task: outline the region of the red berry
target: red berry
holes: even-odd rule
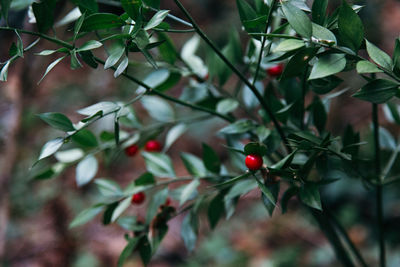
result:
[[[273,77],[277,77],[281,75],[283,71],[283,65],[281,64],[277,64],[279,65],[276,65],[272,67],[267,69],[268,76],[269,75]]]
[[[142,204],[144,201],[146,197],[144,193],[143,192],[139,192],[139,193],[134,194],[132,197],[131,203],[134,204]]]
[[[169,197],[166,199],[165,206],[169,206],[171,203],[171,199]]]
[[[131,157],[137,154],[137,153],[139,149],[140,148],[136,145],[132,145],[125,148],[125,154],[130,157]]]
[[[162,146],[161,146],[160,142],[159,142],[156,140],[149,140],[145,145],[145,150],[149,152],[160,152],[162,150]]]
[[[262,157],[256,154],[249,154],[245,159],[245,164],[248,168],[249,169],[254,171],[259,169],[262,167],[263,161]]]

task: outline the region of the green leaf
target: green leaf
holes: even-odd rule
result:
[[[138,17],[140,14],[140,8],[142,5],[142,0],[121,0],[121,4],[123,8],[129,16],[129,17],[135,21],[139,19]]]
[[[335,36],[331,31],[326,28],[314,23],[312,23],[313,32],[313,36],[318,39],[319,39],[320,42],[326,43],[330,45],[333,45],[337,43],[336,37]]]
[[[79,114],[88,116],[92,116],[101,112],[101,116],[104,114],[109,113],[113,111],[115,111],[120,108],[120,106],[113,102],[105,101],[103,101],[84,108],[77,111]]]
[[[50,64],[47,68],[41,79],[39,80],[38,84],[42,81],[49,72],[62,60],[67,56],[63,56],[63,57],[57,59]]]
[[[301,201],[305,204],[313,208],[320,210],[322,210],[322,208],[318,186],[314,184],[309,183],[304,185],[304,186],[300,188],[299,196]]]
[[[152,253],[152,248],[147,236],[142,236],[139,242],[138,248],[140,256],[144,266],[147,266],[151,259]]]
[[[119,27],[125,25],[125,22],[118,16],[114,14],[110,13],[97,13],[89,15],[85,18],[82,24],[81,29],[82,32],[90,32],[96,30],[107,29]]]
[[[266,155],[267,151],[267,147],[262,143],[256,142],[250,142],[244,146],[244,151],[246,155],[252,154],[256,154],[262,156]]]
[[[109,54],[110,54],[106,61],[104,65],[104,69],[107,69],[115,65],[120,59],[125,52],[125,47],[118,43],[111,47]]]
[[[44,33],[45,33],[53,26],[54,20],[54,10],[56,6],[56,0],[46,0],[48,1],[43,1],[39,3],[34,2],[33,4],[32,2],[32,9],[36,19],[36,22],[39,32]]]
[[[186,168],[190,174],[196,177],[203,177],[207,175],[206,169],[201,159],[191,154],[182,152],[180,155],[183,162]]]
[[[111,218],[114,211],[118,205],[118,201],[116,201],[106,206],[106,208],[103,214],[103,219],[102,221],[103,225],[107,225],[111,223]]]
[[[240,19],[245,27],[245,21],[248,21],[253,20],[257,18],[257,14],[253,8],[244,0],[236,0],[236,3],[238,8]],[[247,28],[245,29],[249,32],[251,32],[251,28]]]
[[[167,34],[161,32],[159,33],[158,33],[160,42],[161,41],[163,41],[163,43],[159,46],[158,47],[160,54],[163,60],[173,65],[175,62],[177,58],[178,52],[177,52],[173,43]]]
[[[262,201],[268,212],[270,216],[272,216],[276,206],[276,202],[271,202],[269,197],[267,197],[267,195],[262,192],[261,191],[261,195]],[[280,189],[280,184],[278,183],[274,183],[276,184],[269,185],[268,188],[275,200],[276,199],[277,201],[279,193]]]
[[[153,174],[157,176],[164,177],[176,177],[175,172],[173,168],[171,159],[167,155],[160,153],[154,153],[142,152],[143,157],[145,158],[147,170]]]
[[[73,3],[78,6],[82,13],[85,13],[90,14],[98,12],[98,6],[96,0],[72,0]]]
[[[286,39],[279,43],[277,47],[273,50],[274,53],[279,52],[285,52],[295,50],[297,49],[305,46],[305,44],[303,40],[293,39]]]
[[[313,58],[316,51],[316,49],[314,48],[306,48],[298,51],[291,57],[288,63],[287,63],[281,76],[281,80],[299,75],[303,73],[305,68],[308,64],[309,61]]]
[[[187,201],[195,194],[197,188],[200,184],[200,183],[199,179],[193,179],[189,184],[185,185],[181,193],[180,198],[180,205],[184,204]]]
[[[163,150],[164,152],[168,150],[174,142],[180,138],[187,130],[188,128],[186,124],[180,123],[171,128],[168,132],[166,138],[165,144]]]
[[[83,13],[75,23],[74,28],[74,34],[73,39],[75,42],[75,40],[81,29],[83,22],[85,18],[86,13]]]
[[[320,94],[326,94],[333,90],[333,89],[337,88],[340,83],[344,81],[336,76],[328,76],[320,79],[315,79],[310,81],[311,88],[315,93]]]
[[[129,63],[129,60],[127,56],[124,56],[121,62],[114,73],[114,78],[116,78],[122,74],[127,68]]]
[[[321,78],[331,75],[332,75],[341,71],[345,68],[346,64],[346,60],[344,54],[326,54],[320,57],[319,57],[317,61],[314,65],[311,71],[309,78],[309,80]]]
[[[83,129],[78,131],[71,137],[73,141],[80,145],[84,147],[96,147],[98,146],[98,142],[95,135],[89,130],[85,129]]]
[[[285,169],[289,167],[292,162],[294,157],[297,152],[297,150],[296,150],[292,152],[285,157],[283,159],[271,166],[271,168],[276,169]]]
[[[78,148],[73,148],[71,149],[65,150],[56,152],[54,156],[59,162],[66,163],[72,163],[80,159],[85,155],[83,150]]]
[[[240,134],[245,133],[255,128],[255,125],[253,121],[244,119],[241,119],[225,127],[218,132],[221,134]]]
[[[364,28],[361,20],[357,14],[346,2],[347,1],[342,1],[342,5],[339,10],[338,23],[339,33],[341,37],[341,41],[348,47],[352,49],[353,51],[357,52],[361,45],[364,38]]]
[[[217,107],[216,109],[218,113],[224,114],[224,115],[234,111],[239,105],[239,103],[236,99],[230,98],[226,98],[218,102]]]
[[[395,42],[395,46],[392,58],[393,58],[393,63],[394,67],[393,70],[395,74],[399,76],[400,74],[400,40],[398,37]]]
[[[181,229],[181,236],[187,249],[190,251],[193,251],[195,247],[197,239],[197,217],[196,215],[189,212],[185,217],[182,222]]]
[[[75,130],[71,121],[64,114],[58,113],[49,112],[47,113],[43,113],[38,115],[40,119],[41,119],[52,127],[66,132]]]
[[[143,174],[140,177],[134,181],[135,186],[139,186],[150,185],[155,184],[156,181],[152,173],[147,172]]]
[[[40,160],[42,159],[50,156],[59,150],[64,143],[64,139],[60,137],[56,138],[47,142],[42,148],[38,160]]]
[[[154,217],[156,216],[159,209],[161,205],[165,204],[169,192],[167,187],[157,192],[152,198],[147,208],[146,220],[146,224],[150,224]]]
[[[70,224],[69,227],[70,228],[76,227],[84,224],[91,220],[98,214],[103,210],[104,206],[103,204],[98,204],[84,210],[78,214]]]
[[[389,101],[386,103],[390,113],[389,117],[390,116],[392,120],[393,121],[397,124],[400,125],[400,115],[397,106],[397,104],[392,101]],[[386,115],[386,112],[385,113]]]
[[[4,19],[5,20],[7,25],[8,25],[8,14],[9,10],[12,0],[1,0],[0,2],[1,10],[1,14]]]
[[[209,146],[207,144],[203,143],[202,145],[203,149],[203,153],[202,157],[204,165],[208,170],[219,175],[221,167],[221,163],[219,158],[215,151]]]
[[[122,191],[119,185],[114,181],[106,179],[101,179],[99,178],[94,181],[95,185],[96,184],[98,189],[103,196],[108,197],[117,197],[122,195]]]
[[[131,204],[131,196],[128,197],[121,201],[115,209],[112,215],[111,222],[115,222],[118,218]]]
[[[325,24],[326,18],[326,11],[328,4],[328,0],[316,0],[318,1],[314,1],[312,7],[312,20],[316,23],[323,26]]]
[[[238,196],[240,196],[246,194],[258,186],[257,182],[253,179],[249,180],[245,180],[237,182],[230,190],[226,196],[225,195],[225,199],[232,199]],[[245,175],[237,177],[246,177],[249,175],[243,176]]]
[[[266,185],[261,182],[256,176],[255,179],[257,183],[258,186],[264,195],[269,201],[275,205],[276,203],[276,199],[274,195],[271,192],[266,186]]]
[[[398,93],[399,89],[399,84],[389,80],[381,79],[377,79],[370,82],[365,85],[357,92],[352,96],[363,100],[378,104],[383,103],[387,101]]]
[[[71,62],[70,66],[72,70],[74,70],[82,67],[82,65],[79,60],[77,56],[76,50],[72,50],[70,54],[71,58]]]
[[[211,229],[214,229],[220,219],[225,211],[224,200],[224,194],[220,193],[216,196],[215,196],[209,204],[207,212],[209,224],[210,224]]]
[[[289,200],[296,195],[297,195],[298,191],[298,188],[296,187],[289,187],[284,193],[281,200],[282,214],[286,213],[287,212],[287,208]]]
[[[365,40],[368,54],[373,61],[382,67],[386,69],[391,70],[393,66],[392,60],[388,54],[381,50],[373,44],[371,43],[367,40]]]
[[[9,65],[10,67],[11,62],[9,59],[4,66],[2,68],[0,74],[0,81],[7,81],[8,71]]]
[[[306,14],[300,9],[294,5],[293,5],[288,1],[284,1],[286,2],[282,2],[282,10],[290,25],[297,33],[306,38],[311,38],[312,34],[312,25],[310,20]]]
[[[80,187],[88,183],[93,179],[97,172],[98,168],[98,163],[96,159],[93,155],[89,154],[89,155],[85,157],[82,161],[80,161],[76,168],[76,182],[78,186],[79,187]]]
[[[173,109],[169,103],[163,99],[159,97],[153,96],[146,96],[141,99],[141,102],[143,106],[147,111],[152,118],[157,120],[163,122],[173,121],[175,118],[175,113]]]
[[[379,69],[376,65],[369,61],[364,60],[360,60],[359,62],[358,60],[356,67],[357,71],[359,74],[368,73],[376,73],[383,72],[383,71]]]
[[[81,46],[76,50],[78,52],[90,50],[98,48],[102,46],[103,44],[100,42],[95,40],[91,40],[89,41],[88,41]]]
[[[126,260],[133,252],[138,245],[139,237],[137,237],[129,239],[128,243],[123,250],[120,255],[118,261],[117,266],[119,267],[123,267],[123,265]]]
[[[169,12],[169,10],[160,10],[153,16],[144,28],[144,30],[149,30],[156,27],[160,24],[161,24],[164,19],[166,18]]]

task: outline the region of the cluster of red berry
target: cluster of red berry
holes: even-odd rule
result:
[[[162,146],[160,142],[156,140],[150,140],[144,145],[144,150],[148,152],[161,152],[162,148]],[[146,195],[142,192],[141,192],[134,194],[132,197],[131,203],[135,205],[139,205],[143,203],[145,201]],[[134,144],[125,148],[125,154],[130,157],[132,157],[136,155],[139,150],[139,146],[135,144]],[[169,199],[168,199],[166,204],[167,205],[169,205],[170,201]]]

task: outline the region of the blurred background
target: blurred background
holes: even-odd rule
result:
[[[81,227],[69,229],[68,225],[79,212],[93,204],[99,192],[91,184],[78,189],[75,183],[75,168],[69,168],[56,178],[48,180],[32,181],[29,169],[37,158],[42,145],[48,140],[61,134],[47,126],[36,114],[47,112],[60,112],[66,114],[74,122],[78,121],[76,110],[94,103],[105,100],[118,101],[131,96],[135,85],[121,78],[114,79],[111,72],[98,68],[94,70],[87,67],[71,71],[68,61],[57,65],[40,85],[37,84],[49,63],[57,57],[41,57],[33,55],[45,49],[54,49],[54,45],[42,42],[9,69],[8,83],[0,83],[0,265],[5,266],[115,266],[119,255],[126,244],[124,230],[116,225],[103,226],[99,217]],[[281,215],[279,207],[271,218],[260,201],[258,192],[251,192],[240,200],[236,213],[230,220],[221,222],[213,232],[207,227],[206,216],[201,219],[200,236],[194,253],[187,252],[180,237],[181,215],[169,222],[170,231],[149,266],[338,266],[333,250],[307,211],[302,209],[295,198],[290,202],[288,214]],[[371,265],[375,267],[378,253],[374,228],[374,193],[357,181],[345,178],[325,187],[322,195],[329,207],[347,229],[351,238]],[[366,29],[366,37],[390,55],[400,31],[400,0],[371,0],[353,2],[365,6],[360,13]],[[191,1],[181,1],[216,43],[225,43],[229,28],[241,29],[235,1],[229,0],[205,0]],[[368,139],[370,115],[370,105],[344,95],[333,101],[328,126],[335,135],[342,135],[347,124],[351,124]],[[175,160],[177,172],[185,174],[179,155],[180,150],[200,155],[202,141],[212,144],[222,158],[226,157],[220,138],[215,136],[215,128],[224,125],[219,121],[203,124],[194,124],[191,130],[172,147],[168,154]],[[385,193],[385,225],[388,248],[388,266],[400,266],[399,240],[400,205],[398,184],[393,184]],[[139,156],[132,159],[120,152],[116,161],[111,164],[103,162],[97,177],[111,177],[124,185],[145,171],[144,160]],[[10,26],[34,29],[35,25],[28,23],[27,9],[14,10],[10,15]],[[16,38],[14,34],[0,31],[0,62],[7,60],[9,47]],[[348,83],[341,86],[357,89],[363,82],[354,72],[348,72],[342,77]],[[73,7],[68,1],[58,1],[56,21],[65,16]],[[190,34],[171,35],[178,49],[191,37]],[[102,120],[93,127],[96,132],[113,128],[113,121]],[[172,14],[183,17],[172,1],[161,1],[163,9],[170,9]],[[125,266],[142,266],[139,257],[134,255],[127,261]],[[128,213],[142,215],[147,203],[139,207],[130,209]],[[61,39],[69,25],[57,28],[57,34]],[[169,94],[180,94],[183,83],[179,83]],[[139,78],[145,77],[147,71],[138,67],[136,73]],[[341,1],[329,1],[330,12],[339,5]],[[396,137],[399,129],[391,127],[387,134]],[[33,37],[21,36],[25,45],[34,41]],[[100,10],[105,11],[118,8],[100,4]],[[387,124],[385,116],[381,111],[381,120]],[[148,116],[139,112],[139,118]]]

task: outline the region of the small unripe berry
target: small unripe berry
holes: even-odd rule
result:
[[[245,159],[245,165],[246,165],[248,169],[253,171],[257,170],[261,168],[263,163],[263,160],[261,156],[256,154],[249,154],[251,155],[247,155],[247,156]]]
[[[268,76],[269,75],[273,77],[277,77],[281,75],[283,71],[283,65],[281,64],[277,64],[279,65],[276,65],[272,67],[267,69]]]
[[[162,149],[161,143],[156,140],[149,140],[145,145],[145,150],[149,152],[160,152]]]
[[[130,157],[132,157],[136,155],[139,149],[140,148],[136,145],[131,145],[125,148],[125,154]]]
[[[136,205],[142,204],[145,200],[146,197],[144,193],[142,192],[138,192],[140,193],[137,193],[132,196],[131,203],[134,204],[138,204]]]

